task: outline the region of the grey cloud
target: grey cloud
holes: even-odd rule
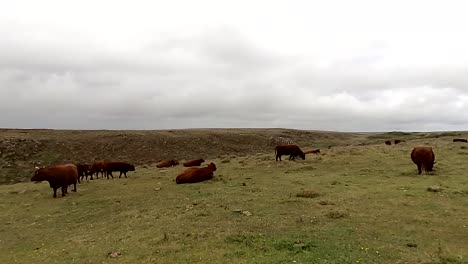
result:
[[[466,129],[468,104],[468,79],[463,75],[464,65],[442,67],[438,65],[425,68],[392,68],[378,67],[384,58],[373,50],[370,55],[360,54],[346,61],[336,61],[323,68],[305,58],[268,53],[264,48],[256,46],[240,33],[224,28],[189,37],[172,37],[154,42],[140,50],[119,54],[103,50],[102,47],[86,46],[79,50],[39,46],[12,38],[0,45],[0,111],[9,114],[0,116],[0,127],[34,127],[92,129],[147,129],[209,127],[289,127],[294,128],[357,131]]]

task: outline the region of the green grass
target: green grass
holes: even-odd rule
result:
[[[187,185],[175,185],[175,176],[183,167],[160,169],[150,166],[140,167],[126,179],[106,180],[102,179],[81,183],[77,193],[70,193],[67,197],[54,199],[47,183],[22,183],[0,186],[0,263],[372,263],[468,263],[468,177],[465,164],[468,151],[451,142],[449,138],[419,139],[394,146],[379,145],[338,147],[323,151],[322,155],[307,156],[306,160],[274,162],[274,153],[234,157],[213,160],[218,168],[212,181]],[[437,162],[434,173],[419,176],[409,157],[412,147],[426,142],[433,146]],[[427,192],[428,186],[442,186],[442,192]],[[112,259],[107,255],[112,252],[121,252],[120,256]],[[244,214],[248,210],[252,215]]]

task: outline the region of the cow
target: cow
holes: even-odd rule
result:
[[[320,149],[312,149],[314,150],[309,150],[304,152],[304,154],[320,154],[320,152],[321,154]]]
[[[390,140],[386,140],[388,141],[385,141],[386,146],[387,145],[391,145],[392,144]]]
[[[435,156],[432,147],[416,147],[412,150],[411,155],[411,159],[417,166],[418,170],[418,174],[421,174],[423,170],[427,172],[433,171],[432,170],[435,163]]]
[[[68,185],[74,184],[73,192],[77,191],[76,187],[78,179],[78,171],[76,165],[72,164],[66,164],[62,165],[58,165],[45,168],[37,168],[31,180],[35,182],[48,181],[50,186],[53,190],[53,197],[56,198],[57,196],[57,189],[61,188],[62,196],[63,198],[68,191]]]
[[[191,183],[195,183],[204,181],[212,179],[213,175],[213,172],[216,171],[216,166],[215,164],[211,162],[207,167],[197,168],[189,168],[180,173],[176,176],[176,183],[178,184]]]
[[[161,162],[156,165],[157,168],[163,168],[168,167],[175,166],[179,164],[179,162],[173,159],[172,160],[168,160],[164,161]]]
[[[109,179],[109,175],[113,178],[112,172],[118,171],[119,173],[120,171],[119,178],[121,178],[122,173],[124,174],[125,178],[127,178],[126,173],[130,171],[135,171],[135,166],[131,164],[125,162],[121,162],[115,161],[113,162],[107,162],[105,168],[107,179]]]
[[[396,139],[395,141],[394,139],[394,143],[395,145],[401,143],[405,142],[405,140],[400,140]]]
[[[91,169],[91,174],[96,174],[96,178],[99,178],[99,174],[100,172],[103,178],[104,176],[106,164],[106,161],[96,161],[92,164]]]
[[[286,155],[290,155],[289,160],[293,160],[298,156],[305,160],[305,153],[296,145],[279,145],[281,146],[276,146],[275,151],[275,157],[277,162],[279,157],[280,162],[281,160],[281,156]]]
[[[452,142],[463,142],[468,143],[467,139],[463,139],[457,138],[452,140],[454,141]]]
[[[184,163],[183,164],[184,167],[188,167],[199,166],[204,162],[206,161],[202,158],[200,159],[187,161]]]
[[[78,182],[80,182],[80,177],[82,181],[84,178],[88,179],[88,176],[90,176],[90,179],[93,180],[92,167],[91,165],[87,164],[75,164],[77,168],[78,172]]]

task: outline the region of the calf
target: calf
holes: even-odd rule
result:
[[[48,181],[50,186],[53,190],[53,197],[56,198],[57,189],[61,188],[62,194],[62,198],[68,191],[68,185],[73,184],[74,186],[73,192],[77,192],[76,186],[78,178],[78,171],[76,165],[72,164],[66,164],[64,165],[59,165],[53,166],[46,168],[37,168],[31,180],[32,181],[40,182],[41,181]]]
[[[178,184],[191,183],[195,183],[204,181],[212,179],[213,175],[213,172],[216,171],[216,167],[214,163],[210,163],[207,167],[199,168],[189,168],[177,175],[176,179],[176,183]]]
[[[411,154],[411,158],[413,162],[417,165],[418,170],[418,174],[421,174],[423,170],[427,172],[432,171],[433,167],[435,163],[435,156],[433,151],[431,147],[416,147],[412,150]]]
[[[174,166],[178,165],[180,163],[177,161],[172,159],[172,160],[163,161],[157,164],[156,167],[158,168],[162,168]]]
[[[280,145],[275,148],[275,157],[277,162],[279,157],[280,162],[281,160],[281,156],[286,155],[290,155],[289,160],[293,160],[298,156],[305,160],[305,153],[296,145]]]
[[[386,140],[388,141],[385,141],[386,146],[387,145],[391,145],[392,144],[390,140]]]
[[[199,166],[204,162],[205,162],[205,160],[201,158],[201,159],[187,161],[184,163],[183,164],[184,167],[188,167]]]
[[[124,174],[125,178],[127,178],[126,173],[129,171],[135,171],[135,169],[134,165],[124,162],[107,162],[105,168],[107,179],[109,179],[109,175],[113,178],[112,172],[118,171],[119,173],[120,171],[119,178],[121,178],[122,173]]]

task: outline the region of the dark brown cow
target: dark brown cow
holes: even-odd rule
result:
[[[320,152],[321,154],[320,149],[312,149],[314,150],[309,150],[304,152],[304,154],[320,154]]]
[[[400,140],[396,139],[395,141],[394,139],[394,143],[395,145],[401,143],[405,142],[405,140]]]
[[[213,172],[216,171],[216,167],[214,163],[210,163],[207,167],[199,168],[189,168],[177,175],[176,179],[176,183],[178,184],[191,183],[195,183],[204,181],[212,179],[213,175]]]
[[[412,161],[416,164],[418,169],[418,173],[421,174],[423,170],[427,172],[433,171],[432,170],[435,163],[435,156],[433,152],[432,147],[416,147],[412,150],[411,155],[411,157]]]
[[[178,161],[171,159],[173,160],[169,160],[163,161],[161,162],[156,165],[157,168],[164,168],[178,165],[179,163]]]
[[[468,143],[468,140],[467,139],[463,139],[457,138],[452,140],[454,141],[452,142],[463,142]]]
[[[278,157],[281,162],[281,156],[286,155],[290,155],[289,160],[293,160],[298,156],[305,160],[305,155],[303,151],[296,145],[280,145],[275,148],[275,156],[277,162]]]
[[[76,186],[78,178],[78,171],[76,165],[72,164],[65,164],[63,165],[59,165],[53,166],[46,168],[37,168],[35,173],[31,179],[31,181],[48,181],[50,186],[53,190],[53,197],[56,198],[57,189],[61,188],[62,194],[62,198],[68,191],[68,185],[73,184],[74,186],[73,192],[77,192]]]
[[[188,167],[199,166],[204,162],[205,162],[205,160],[201,158],[201,159],[187,161],[184,163],[183,164],[184,167]]]
[[[106,165],[106,161],[96,161],[92,164],[91,169],[91,174],[96,174],[96,178],[99,178],[99,174],[100,172],[103,178],[104,176]]]
[[[92,166],[88,164],[76,164],[76,165],[78,172],[78,182],[80,182],[80,177],[82,181],[85,178],[87,181],[89,175],[90,177],[90,179],[93,180]]]
[[[109,179],[109,175],[113,178],[112,172],[116,172],[116,171],[120,172],[119,177],[120,179],[123,172],[124,175],[126,179],[127,178],[126,173],[129,171],[135,171],[135,166],[131,164],[124,162],[107,162],[105,168],[107,179]]]
[[[388,141],[385,141],[386,146],[387,145],[391,145],[392,144],[390,140],[386,140]]]

